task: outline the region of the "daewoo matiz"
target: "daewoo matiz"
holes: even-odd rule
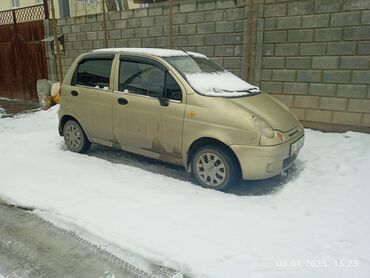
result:
[[[74,152],[82,153],[87,151],[92,143],[115,147],[138,154],[183,166],[204,187],[222,190],[236,183],[241,179],[264,179],[277,175],[291,166],[304,142],[304,131],[302,126],[288,108],[270,96],[227,71],[202,54],[177,50],[134,48],[118,48],[116,49],[102,49],[80,55],[72,64],[63,81],[61,91],[62,96],[59,114],[59,131],[69,149]]]

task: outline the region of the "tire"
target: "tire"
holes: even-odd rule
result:
[[[224,190],[237,183],[240,181],[240,171],[239,166],[234,155],[224,148],[217,146],[204,146],[196,150],[192,158],[191,162],[192,172],[195,178],[200,185],[207,188],[218,190]]]
[[[70,151],[78,153],[84,153],[90,148],[91,144],[87,137],[85,133],[77,121],[73,120],[68,120],[65,124],[63,128],[63,135],[65,143]]]

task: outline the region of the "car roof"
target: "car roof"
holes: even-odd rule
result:
[[[92,52],[107,53],[125,53],[146,54],[161,57],[186,56],[190,55],[196,57],[208,58],[204,55],[199,53],[180,50],[169,49],[153,48],[105,48],[101,49],[97,49]]]

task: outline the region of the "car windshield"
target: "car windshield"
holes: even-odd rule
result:
[[[210,60],[204,57],[197,57],[188,55],[186,56],[178,56],[166,57],[165,59],[181,73],[183,74],[206,73],[222,72],[225,71],[223,68]]]
[[[248,83],[226,70],[214,62],[204,56],[190,55],[178,56],[164,57],[164,59],[172,65],[188,82],[195,91],[201,95],[227,97],[237,97],[254,95],[260,93],[259,88]]]

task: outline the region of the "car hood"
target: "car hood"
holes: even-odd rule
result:
[[[286,132],[294,128],[298,125],[298,122],[294,115],[285,107],[266,93],[262,93],[257,95],[247,97],[235,98],[229,100],[243,108],[249,110],[253,114],[258,116],[265,120],[270,124],[273,129],[279,130],[283,132]]]

